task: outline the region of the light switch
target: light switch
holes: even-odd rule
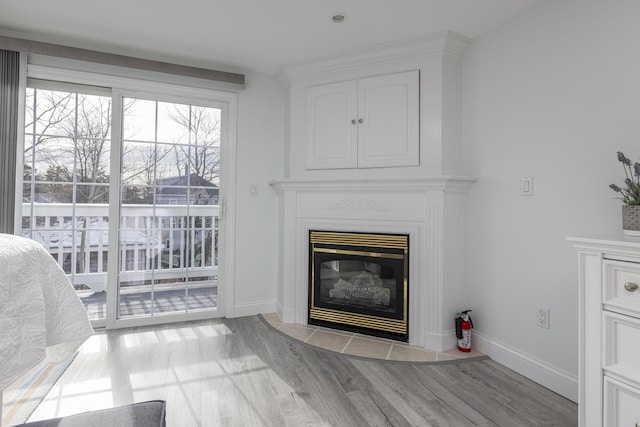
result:
[[[251,186],[250,184],[249,195],[252,196],[257,196],[257,190],[258,192],[257,186],[256,184],[252,184]]]
[[[533,177],[524,177],[522,178],[521,179],[521,195],[524,196],[532,196],[533,194]]]

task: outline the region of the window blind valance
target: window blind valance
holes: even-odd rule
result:
[[[0,49],[12,51],[39,54],[63,58],[131,68],[197,78],[235,84],[244,85],[245,81],[245,75],[241,74],[182,65],[139,58],[73,47],[4,36],[0,36]]]

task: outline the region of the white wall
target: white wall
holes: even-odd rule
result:
[[[278,195],[268,183],[272,179],[283,177],[284,166],[284,89],[279,81],[274,77],[257,74],[246,74],[247,85],[245,89],[239,93],[238,106],[237,160],[236,191],[236,255],[234,316],[276,311],[277,251],[277,241]],[[249,196],[250,185],[257,185],[257,196]]]
[[[468,269],[470,301],[475,301],[473,316],[479,344],[499,360],[569,396],[577,374],[577,256],[565,236],[614,233],[621,230],[620,203],[608,185],[613,182],[621,184],[624,175],[615,155],[619,149],[635,161],[640,161],[640,5],[637,0],[556,0],[543,2],[489,34],[475,40],[464,58],[464,165],[466,173],[479,178],[470,195],[468,247]],[[535,306],[550,307],[550,330],[535,326]],[[534,194],[531,198],[519,196],[520,177],[534,176]]]

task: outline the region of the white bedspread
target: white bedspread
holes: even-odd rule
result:
[[[93,332],[84,307],[65,274],[48,252],[38,242],[12,235],[0,234],[0,392],[27,370],[46,358],[53,363],[60,362],[75,351]]]

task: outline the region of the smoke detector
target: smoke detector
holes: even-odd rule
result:
[[[333,23],[340,23],[344,22],[347,18],[347,15],[346,15],[342,13],[337,13],[333,15],[331,19]]]

